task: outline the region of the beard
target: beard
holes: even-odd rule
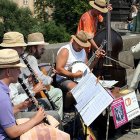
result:
[[[36,59],[40,59],[42,55],[44,52],[43,48],[40,52],[39,52],[37,48],[36,49],[36,50],[34,54],[34,57],[35,55]]]
[[[36,51],[34,55],[36,58],[36,59],[40,59],[41,57],[41,53],[40,55],[38,51]]]

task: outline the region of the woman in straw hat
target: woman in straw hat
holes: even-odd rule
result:
[[[92,9],[84,13],[81,17],[79,21],[78,27],[77,29],[77,33],[82,30],[86,32],[90,35],[89,41],[91,44],[91,46],[93,50],[97,50],[98,48],[98,47],[94,41],[93,38],[97,30],[98,23],[102,23],[103,21],[102,13],[106,13],[109,11],[107,10],[112,10],[112,9],[111,5],[106,6],[106,0],[97,0],[93,1],[89,1],[89,3],[92,7]],[[89,48],[85,49],[87,50],[87,54],[90,50],[90,45]],[[103,56],[105,52],[102,49],[101,53]]]
[[[10,139],[15,138],[19,136],[30,129],[34,126],[41,122],[45,117],[46,114],[45,113],[43,109],[41,107],[39,110],[33,118],[29,121],[24,124],[18,125],[16,125],[15,118],[13,112],[13,108],[9,95],[9,91],[10,93],[9,87],[10,83],[16,83],[18,79],[18,77],[20,73],[20,68],[22,67],[26,67],[24,64],[20,63],[20,60],[18,54],[15,50],[9,49],[2,49],[4,50],[0,50],[0,89],[2,97],[1,95],[0,99],[1,104],[0,107],[0,138],[1,140],[6,139]]]

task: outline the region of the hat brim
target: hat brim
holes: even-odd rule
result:
[[[27,46],[36,45],[49,45],[49,43],[47,42],[42,41],[40,42],[29,42],[28,41]]]
[[[19,43],[11,44],[1,43],[0,46],[3,47],[26,47],[28,45],[25,43]]]
[[[108,11],[108,9],[106,8],[101,8],[94,4],[94,1],[90,1],[89,4],[94,8],[99,11],[103,13],[107,13]]]
[[[0,68],[26,68],[27,66],[25,64],[21,63],[14,65],[0,65]]]
[[[91,45],[89,41],[88,41],[85,43],[80,41],[75,35],[71,35],[71,36],[80,46],[84,48],[92,46]]]

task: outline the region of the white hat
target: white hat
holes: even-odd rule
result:
[[[3,37],[3,41],[0,45],[2,47],[23,47],[28,45],[24,42],[24,38],[22,34],[18,32],[8,32],[6,33],[5,33]]]
[[[1,50],[0,51],[0,68],[5,68],[20,67],[26,67],[26,65],[22,63],[20,63],[19,55],[18,54],[16,50],[10,49],[3,49]]]
[[[46,45],[50,44],[44,41],[44,37],[42,33],[37,32],[35,33],[29,34],[27,39],[28,43],[27,44],[28,46],[33,45]]]

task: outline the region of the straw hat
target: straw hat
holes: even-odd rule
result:
[[[16,51],[12,49],[3,49],[1,50],[0,51],[0,68],[6,68],[21,67],[26,67],[26,65],[21,63],[20,62],[20,61],[17,51]]]
[[[3,41],[0,45],[2,47],[22,47],[23,45],[23,47],[28,45],[24,42],[24,38],[22,34],[18,32],[8,32],[6,33],[5,33],[3,37]]]
[[[89,43],[87,33],[86,33],[82,30],[76,35],[71,35],[72,38],[82,47],[88,47],[92,44]]]
[[[104,0],[97,0],[93,1],[89,1],[89,4],[94,8],[99,11],[103,13],[107,13],[108,11],[108,9],[106,7],[106,1]]]
[[[35,33],[29,34],[27,39],[28,43],[27,44],[28,46],[33,45],[46,45],[50,44],[44,41],[44,37],[42,33],[37,32]]]

